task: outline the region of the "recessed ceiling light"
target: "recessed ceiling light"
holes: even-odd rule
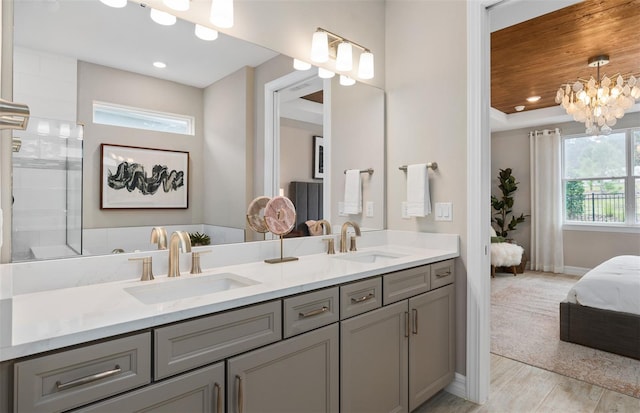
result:
[[[521,112],[522,111],[526,108],[525,107],[524,105],[517,105],[519,106],[515,106],[514,108],[517,112]]]
[[[541,99],[541,97],[539,96],[531,96],[525,99],[531,103],[537,102],[537,101]]]
[[[157,68],[166,68],[167,65],[163,62],[157,61],[153,63],[153,66]]]

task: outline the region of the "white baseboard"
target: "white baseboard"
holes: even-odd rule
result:
[[[581,276],[587,273],[590,269],[588,268],[578,267],[568,266],[564,266],[563,273],[571,275],[577,275]]]
[[[456,372],[453,381],[444,389],[449,393],[466,400],[467,399],[466,388],[466,377]]]

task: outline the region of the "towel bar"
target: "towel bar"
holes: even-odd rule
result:
[[[360,170],[360,173],[369,173],[367,174],[372,175],[374,173],[374,169],[372,168],[367,168],[369,169]],[[347,170],[344,170],[344,174],[348,173],[347,172]]]
[[[438,166],[437,162],[429,162],[431,163],[427,163],[427,168],[432,168],[430,169],[435,170],[439,167]],[[399,167],[399,170],[407,171],[407,165],[404,165]]]

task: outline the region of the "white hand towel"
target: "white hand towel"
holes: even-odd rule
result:
[[[360,214],[362,211],[362,192],[361,175],[359,170],[353,169],[355,170],[347,170],[345,180],[344,207],[344,214]]]
[[[429,190],[429,185],[427,168],[427,164],[414,164],[407,167],[407,212],[408,216],[423,217],[431,213],[431,204]]]

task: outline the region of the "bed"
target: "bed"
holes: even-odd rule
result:
[[[560,340],[578,344],[633,358],[640,359],[640,256],[625,255],[611,258],[588,272],[570,290],[566,300],[560,303]]]

